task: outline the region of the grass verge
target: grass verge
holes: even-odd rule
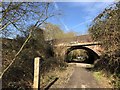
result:
[[[113,88],[113,86],[111,82],[111,79],[105,75],[102,71],[95,71],[94,70],[93,75],[98,82],[102,89],[103,88]]]
[[[72,75],[73,69],[75,67],[67,66],[69,67],[56,69],[53,71],[51,71],[46,74],[47,75],[41,76],[40,81],[40,88],[46,88],[44,87],[48,86],[48,84],[56,78],[58,78],[58,80],[49,88],[64,88],[64,86],[68,81],[71,75]]]

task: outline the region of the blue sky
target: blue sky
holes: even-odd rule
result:
[[[57,16],[52,18],[47,21],[50,22],[54,24],[60,25],[60,26],[65,32],[72,31],[76,32],[79,35],[83,34],[87,34],[88,28],[93,19],[99,14],[107,7],[113,3],[114,2],[56,2],[55,4],[54,2],[55,8],[56,10],[60,10],[62,13],[62,15],[61,16]]]
[[[98,15],[107,7],[113,3],[113,1],[109,2],[110,1],[106,2],[101,1],[103,2],[56,2],[54,3],[52,2],[54,6],[54,10],[53,10],[62,12],[62,15],[58,16],[55,16],[47,20],[47,22],[49,22],[60,26],[60,28],[66,32],[73,31],[77,33],[77,35],[87,34],[88,32],[89,25],[91,24],[93,19]],[[10,24],[10,29],[12,26],[12,30],[10,36],[7,37],[12,38],[16,37],[17,34],[19,34],[21,33],[17,31],[16,28],[11,25]],[[28,26],[32,24],[36,23],[36,20],[32,21],[34,20],[30,21],[28,18],[28,21],[26,21],[27,24],[26,25]],[[84,0],[86,1],[88,0]],[[22,28],[24,28],[23,26]],[[27,23],[28,22],[30,23]]]

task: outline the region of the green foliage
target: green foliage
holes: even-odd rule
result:
[[[105,72],[107,76],[112,76],[110,75],[115,76],[112,78],[115,78],[111,80],[112,84],[117,88],[120,87],[120,50],[119,50],[112,52],[108,52],[102,55],[95,65],[94,69],[95,67],[95,70],[101,70]]]
[[[68,59],[70,60],[75,59],[79,59],[76,57],[83,57],[79,60],[81,61],[85,61],[84,60],[88,59],[88,55],[86,51],[81,49],[82,50],[79,49],[71,51],[68,55]]]
[[[53,70],[57,67],[61,67],[62,64],[64,67],[64,64],[60,62],[53,57],[53,50],[52,46],[45,41],[43,33],[43,30],[39,28],[36,28],[35,31],[32,32],[32,36],[28,43],[27,43],[22,51],[16,59],[16,60],[8,70],[3,76],[3,88],[8,88],[12,87],[17,88],[23,87],[24,88],[28,88],[32,87],[33,77],[34,57],[41,57],[41,67],[40,65],[41,70],[41,74],[47,73],[48,71]],[[20,36],[15,39],[10,39],[12,40],[6,39],[4,39],[2,52],[3,56],[3,63],[2,61],[4,68],[2,69],[5,69],[10,63],[19,49],[22,45],[24,41],[25,39],[26,41],[26,37],[20,37]],[[29,28],[32,29],[33,27],[33,26]]]
[[[104,54],[103,54],[95,65],[95,69],[102,70],[106,72],[106,74],[115,75],[115,80],[113,84],[116,86],[114,87],[120,87],[120,76],[119,78],[120,72],[120,2],[116,2],[113,6],[110,6],[110,7],[106,9],[94,19],[93,24],[90,26],[89,31],[91,35],[94,40],[102,43],[102,47],[103,47],[105,51]]]
[[[16,54],[19,50],[21,50],[14,62],[10,67],[4,74],[2,78],[3,82],[3,88],[8,88],[12,87],[20,90],[21,84],[24,88],[21,89],[23,89],[32,87],[33,76],[33,72],[34,58],[39,56],[40,57],[45,60],[46,60],[50,57],[53,57],[53,49],[51,45],[46,42],[44,38],[43,32],[44,31],[39,28],[36,28],[34,31],[35,25],[36,27],[40,27],[40,25],[44,23],[47,19],[57,14],[52,8],[53,8],[53,4],[44,2],[34,3],[32,2],[3,2],[2,5],[2,10],[0,13],[2,13],[2,17],[0,18],[2,23],[1,30],[0,32],[2,33],[1,37],[4,37],[2,45],[3,46],[2,50],[3,62],[2,61],[3,67],[3,71],[8,66],[16,55]],[[19,49],[21,48],[21,47],[26,39],[28,37],[31,30],[32,30],[32,35],[30,39],[27,43],[23,49]],[[15,38],[9,40],[8,37]],[[33,23],[34,26],[31,26]],[[28,28],[30,25],[31,27],[29,28]],[[31,22],[33,22],[32,23],[28,23]],[[48,70],[50,69],[48,68],[47,68]]]

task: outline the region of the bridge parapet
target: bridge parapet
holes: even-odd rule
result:
[[[62,43],[57,45],[53,45],[56,47],[59,46],[57,47],[62,46],[68,47],[75,46],[87,46],[100,45],[100,42],[86,42],[82,43],[73,43],[75,44],[67,43]]]

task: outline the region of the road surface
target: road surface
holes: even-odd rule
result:
[[[79,65],[78,63],[75,67],[74,71],[68,82],[65,86],[65,88],[100,88],[100,86],[93,76],[93,74],[84,68],[83,69],[83,65],[81,64]]]

